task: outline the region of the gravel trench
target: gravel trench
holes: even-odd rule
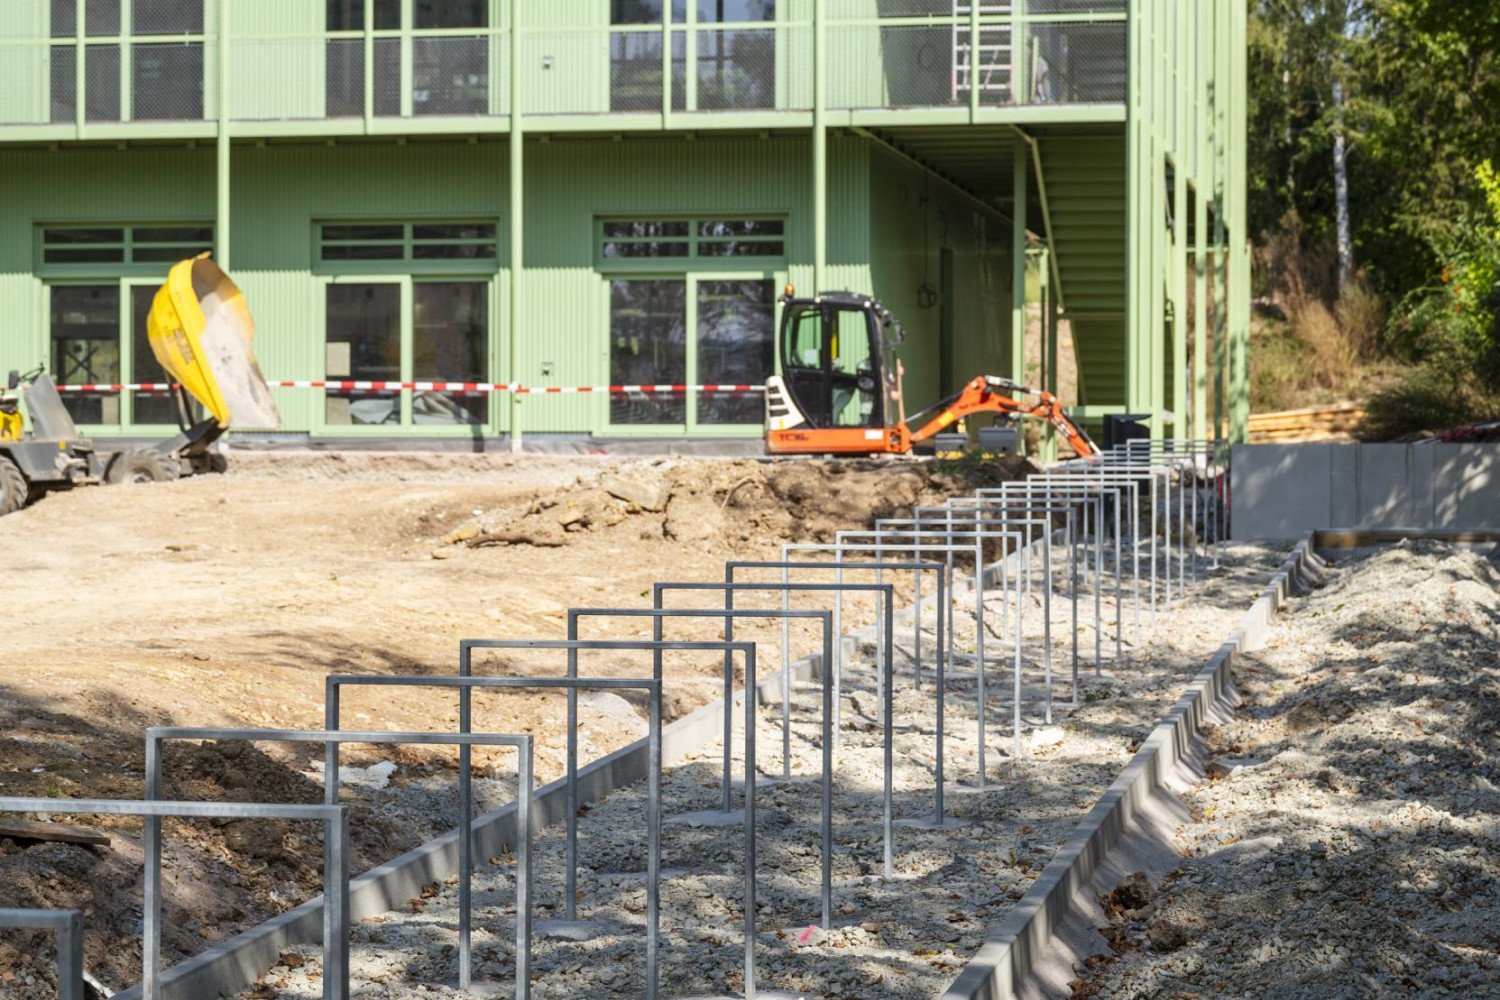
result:
[[[1144,620],[1138,637],[1127,603],[1127,659],[1086,680],[1078,706],[1067,704],[1066,604],[1054,604],[1058,704],[1050,727],[1040,717],[1041,670],[1031,661],[1026,674],[1026,751],[1013,759],[1009,660],[992,666],[988,732],[989,790],[949,794],[946,811],[969,825],[943,831],[897,828],[894,878],[882,878],[882,750],[877,691],[867,643],[845,675],[844,729],[834,788],[833,928],[822,930],[819,923],[820,688],[799,685],[793,703],[792,782],[759,784],[758,974],[760,988],[828,998],[923,998],[940,994],[980,944],[986,927],[1001,919],[1032,882],[1285,556],[1281,551],[1238,546],[1218,572],[1190,585],[1190,599]],[[598,922],[604,933],[585,943],[539,938],[534,946],[532,995],[539,999],[644,996],[644,788],[637,785],[588,808],[580,822],[579,916]],[[743,986],[743,829],[672,825],[663,834],[661,977],[665,996],[727,993]],[[450,878],[401,910],[365,921],[354,931],[353,995],[368,1000],[456,995],[456,880]],[[898,654],[895,699],[895,808],[898,819],[932,814],[934,697],[931,684],[912,690],[909,631]],[[478,871],[475,882],[477,979],[507,992],[514,978],[514,860],[507,855]],[[717,807],[720,752],[717,741],[664,774],[663,798],[666,815]],[[976,714],[972,682],[949,687],[947,761],[950,786],[975,779]],[[319,952],[314,946],[291,949],[244,998],[311,998],[320,995]],[[561,831],[547,830],[534,843],[535,915],[539,920],[562,915],[563,864]],[[779,710],[768,705],[756,724],[762,774],[781,774]],[[956,632],[972,650],[973,616],[959,601]],[[996,594],[986,619],[995,627],[1005,610]],[[1084,651],[1092,650],[1090,613],[1085,615]]]
[[[1342,560],[1323,588],[1295,602],[1262,651],[1235,659],[1235,680],[1246,702],[1231,724],[1209,731],[1209,776],[1187,797],[1192,819],[1176,835],[1183,863],[1157,883],[1138,872],[1103,900],[1113,953],[1092,959],[1073,986],[1072,997],[1500,997],[1500,573],[1485,555],[1429,542],[1410,542]]]

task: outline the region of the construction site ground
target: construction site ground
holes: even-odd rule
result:
[[[229,474],[164,484],[84,489],[48,498],[0,522],[0,561],[6,573],[7,668],[0,682],[0,796],[142,797],[144,732],[151,725],[322,727],[324,676],[334,673],[452,674],[461,638],[564,637],[566,608],[583,605],[644,607],[657,580],[722,580],[725,559],[776,558],[783,542],[820,540],[922,502],[1020,475],[1024,463],[843,462],[347,453],[235,452]],[[164,958],[179,960],[319,892],[321,849],[315,831],[288,823],[166,823]],[[107,849],[0,836],[0,907],[80,907],[88,915],[86,966],[115,990],[140,979],[140,821],[88,820],[113,838]],[[411,790],[383,809],[355,803],[355,870],[384,861],[453,824],[451,751],[354,748],[344,754],[353,784],[393,782]],[[319,748],[172,745],[166,756],[167,796],[211,800],[316,801],[320,799]],[[558,698],[514,693],[476,699],[476,729],[538,735],[538,779],[551,781],[562,770],[562,702]],[[344,725],[387,730],[452,729],[458,716],[453,693],[390,690],[344,697]],[[0,999],[48,998],[54,988],[42,934],[0,936]],[[640,714],[619,698],[585,698],[580,753],[585,761],[638,738]],[[668,658],[668,719],[717,697],[719,658]],[[480,808],[508,799],[509,757],[475,753]],[[739,628],[742,637],[764,640],[763,671],[775,670],[778,624],[769,621]],[[680,622],[668,631],[671,638],[717,638],[717,622]],[[557,673],[555,653],[513,657],[512,669]],[[845,604],[851,624],[869,618],[868,601]]]

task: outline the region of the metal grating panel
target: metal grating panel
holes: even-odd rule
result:
[[[201,120],[204,115],[204,53],[202,43],[154,43],[133,45],[131,49],[132,103],[132,118],[139,120]]]

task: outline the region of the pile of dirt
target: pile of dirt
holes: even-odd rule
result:
[[[748,541],[752,538],[797,542],[829,542],[838,531],[870,526],[878,519],[897,516],[920,504],[936,502],[958,490],[1021,478],[1032,468],[1025,459],[1010,457],[984,462],[877,461],[703,462],[662,458],[579,477],[571,488],[537,490],[528,498],[483,511],[441,537],[434,558],[450,558],[441,546],[527,545],[548,548],[563,547],[582,534],[597,533],[689,543]]]

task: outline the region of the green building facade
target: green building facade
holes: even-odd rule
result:
[[[1023,374],[1029,260],[1045,320],[1044,379],[1055,380],[1057,318],[1070,320],[1083,419],[1124,411],[1151,413],[1157,434],[1244,436],[1247,415],[1248,253],[1244,232],[1245,0],[9,0],[0,25],[0,369],[46,365],[65,386],[162,382],[145,340],[144,310],[171,261],[210,249],[247,293],[258,324],[256,349],[268,379],[496,383],[533,387],[758,383],[773,369],[777,297],[783,286],[864,291],[882,298],[907,325],[907,397],[919,406],[976,374]],[[276,389],[288,438],[467,439],[549,434],[602,438],[759,436],[762,404],[755,393],[543,394],[289,387]],[[96,437],[153,435],[174,418],[170,399],[157,392],[103,389],[67,394],[78,423]]]

